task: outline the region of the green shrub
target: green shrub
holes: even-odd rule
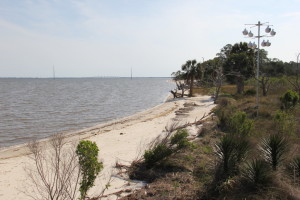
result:
[[[183,148],[185,148],[192,145],[191,144],[186,137],[188,137],[188,133],[186,129],[179,129],[171,138],[169,134],[164,138],[163,139],[157,138],[151,143],[153,144],[151,148],[150,149],[145,151],[144,156],[145,163],[148,168],[152,167],[157,163],[163,160],[175,152]]]
[[[80,142],[77,146],[76,153],[79,159],[80,172],[81,172],[82,179],[80,185],[80,187],[81,199],[85,199],[87,192],[94,184],[96,177],[100,171],[103,167],[102,163],[98,161],[98,154],[99,150],[95,142],[87,141],[80,141]]]
[[[220,128],[224,131],[227,130],[228,126],[228,122],[231,115],[236,111],[236,107],[234,106],[228,105],[230,106],[224,106],[226,107],[220,106],[218,106],[216,110],[215,108],[215,113],[218,118],[218,124]]]
[[[289,110],[295,107],[295,106],[298,102],[299,101],[299,97],[298,93],[291,90],[288,90],[284,95],[280,97],[280,100],[282,104],[281,107],[282,109]]]
[[[190,143],[187,138],[188,137],[188,133],[186,129],[181,129],[177,131],[171,138],[171,145],[177,145],[177,149],[179,149],[187,147],[191,144]]]
[[[251,130],[253,129],[253,124],[254,124],[253,120],[247,118],[247,116],[245,112],[237,111],[229,118],[228,131],[231,133],[241,135],[249,135]]]
[[[281,134],[292,135],[295,133],[295,129],[296,125],[294,116],[292,114],[282,111],[278,110],[275,115],[273,120],[274,122],[274,126],[278,132],[279,133]]]
[[[260,186],[264,186],[270,182],[272,178],[271,171],[269,165],[263,160],[254,159],[253,161],[247,162],[242,174],[245,179],[255,187],[257,188]]]
[[[248,96],[252,96],[256,95],[256,90],[253,88],[249,88],[251,89],[246,90],[244,94],[244,95]]]
[[[276,171],[278,167],[282,162],[285,158],[285,156],[289,148],[289,144],[287,139],[281,134],[272,134],[267,138],[263,139],[262,143],[261,148],[263,155],[263,157],[267,163],[268,162],[271,165],[274,171]]]
[[[231,106],[227,106],[229,107],[219,107],[219,108],[215,110],[215,112],[219,120],[218,123],[220,128],[224,131],[226,131],[234,134],[243,135],[249,135],[254,126],[254,124],[253,120],[247,118],[247,116],[245,112],[240,111],[236,111],[236,108]]]
[[[170,149],[167,145],[163,144],[158,144],[153,148],[149,150],[146,150],[144,154],[145,163],[147,167],[151,167],[155,165],[158,162],[164,159],[169,156],[173,153],[172,149]]]

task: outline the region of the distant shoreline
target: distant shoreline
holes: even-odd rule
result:
[[[117,78],[122,78],[131,79],[131,77],[112,76],[100,76],[96,77],[55,77],[55,79],[84,79],[84,78],[91,79],[96,79],[100,78],[98,79]],[[54,79],[53,77],[0,77],[0,79]],[[170,78],[170,79],[173,77],[132,77],[132,79],[147,78]]]

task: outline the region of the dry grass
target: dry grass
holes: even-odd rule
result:
[[[192,89],[194,90],[193,91],[194,95],[211,95],[213,94],[213,90],[211,88],[201,87],[196,87]]]

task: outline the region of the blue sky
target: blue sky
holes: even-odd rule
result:
[[[130,68],[133,68],[133,76],[149,76],[154,77],[169,76],[173,71],[177,71],[186,60],[190,59],[205,60],[213,58],[224,45],[244,41],[253,41],[245,37],[241,33],[245,25],[260,22],[270,22],[277,33],[274,38],[267,38],[272,43],[271,47],[265,48],[269,53],[269,57],[278,58],[284,61],[296,61],[296,54],[300,52],[300,0],[279,0],[275,1],[267,0],[262,1],[212,0],[206,1],[198,0],[77,0],[0,0],[0,77],[51,77],[53,64],[55,67],[56,75],[60,77],[126,76],[130,76]],[[253,28],[251,32],[257,33],[257,28]]]

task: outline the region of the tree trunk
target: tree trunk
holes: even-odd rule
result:
[[[263,76],[260,82],[263,94],[263,96],[267,96],[268,89],[270,85],[269,80],[269,78],[264,76]]]
[[[262,82],[262,88],[263,96],[267,96],[268,89],[267,88],[267,84],[264,82]]]
[[[194,77],[193,76],[191,77],[190,86],[189,97],[192,97],[193,95],[193,87]]]
[[[215,105],[218,99],[221,87],[222,86],[222,82],[218,83],[220,84],[217,84],[215,92],[214,104],[215,102]]]
[[[267,96],[267,90],[265,86],[263,88],[263,96]]]

